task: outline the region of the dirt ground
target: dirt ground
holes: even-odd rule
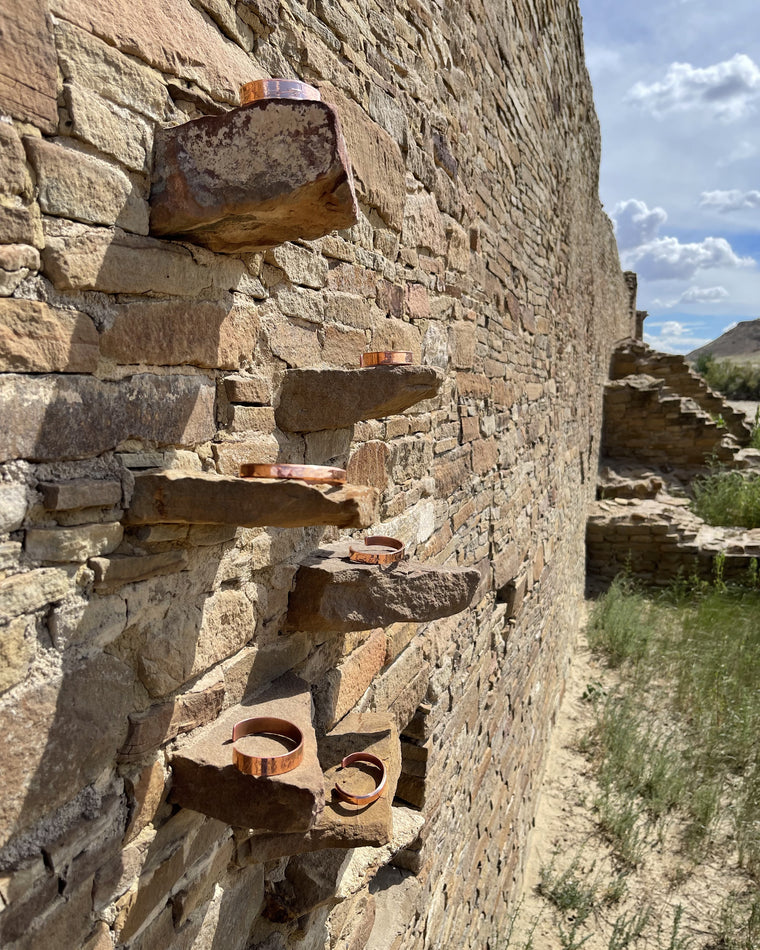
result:
[[[631,871],[615,860],[608,842],[599,834],[592,805],[599,790],[589,757],[578,750],[584,736],[589,733],[596,719],[592,702],[581,699],[589,684],[609,690],[616,686],[616,676],[591,655],[581,635],[550,749],[518,916],[507,946],[511,950],[610,950],[623,950],[627,947],[656,950],[718,950],[727,945],[717,942],[714,935],[724,902],[731,892],[748,893],[747,877],[736,871],[736,857],[728,831],[720,835],[704,861],[695,867],[684,854],[679,839],[679,824],[674,819],[660,835],[648,834],[642,865]],[[563,914],[537,892],[542,870],[551,866],[554,878],[570,867],[579,883],[593,886],[599,903],[587,921],[573,932],[574,910]],[[650,917],[639,938],[626,942],[626,926],[630,934],[644,916]],[[674,916],[681,915],[674,935]]]

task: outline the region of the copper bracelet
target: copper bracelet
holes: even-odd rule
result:
[[[411,351],[377,351],[364,353],[360,355],[360,367],[368,367],[384,365],[407,365],[412,363],[413,355]]]
[[[261,79],[246,83],[240,87],[240,97],[242,106],[263,99],[286,99],[320,101],[321,95],[318,89],[301,81],[284,79]]]
[[[384,790],[386,783],[386,767],[380,758],[370,753],[362,752],[356,752],[348,755],[341,761],[341,768],[345,768],[349,765],[359,762],[366,762],[380,769],[380,780],[373,791],[365,794],[354,794],[344,790],[336,781],[335,790],[338,796],[345,801],[359,805],[366,805],[378,799]]]
[[[320,484],[345,484],[347,479],[346,471],[343,469],[324,466],[310,465],[241,463],[239,469],[239,477],[250,478],[291,479]]]
[[[296,768],[303,760],[303,735],[300,729],[288,720],[272,717],[259,717],[240,721],[234,725],[232,733],[233,746],[232,753],[234,766],[245,774],[255,776],[270,776],[286,773]],[[280,755],[268,756],[254,756],[240,752],[234,744],[241,737],[266,734],[289,739],[296,743],[293,749]]]
[[[399,540],[391,537],[381,536],[367,536],[363,543],[365,548],[377,546],[378,550],[367,550],[353,545],[349,545],[349,559],[354,562],[373,564],[385,564],[394,563],[402,560],[405,554],[405,544]]]

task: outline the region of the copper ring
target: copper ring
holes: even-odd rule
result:
[[[273,717],[258,717],[239,721],[234,725],[232,733],[233,747],[232,751],[233,763],[236,768],[245,774],[255,776],[270,776],[286,773],[296,768],[303,760],[303,735],[300,729],[290,721]],[[280,755],[268,756],[253,756],[240,752],[234,744],[239,738],[260,734],[268,734],[289,739],[296,743],[295,748]]]
[[[360,367],[367,367],[385,365],[407,365],[412,363],[413,355],[411,351],[376,351],[360,354]]]
[[[385,536],[369,536],[364,538],[364,545],[369,547],[376,546],[380,547],[393,548],[393,552],[381,550],[373,551],[358,549],[352,545],[349,546],[349,559],[354,562],[373,564],[385,564],[394,563],[402,560],[405,554],[405,544],[397,539]]]
[[[346,471],[343,469],[324,466],[310,465],[241,463],[239,469],[239,477],[250,478],[291,479],[320,484],[345,484],[347,479]]]
[[[240,87],[240,97],[242,106],[263,99],[283,99],[321,101],[321,95],[318,89],[301,81],[277,78],[279,79],[262,79],[249,82]]]
[[[380,780],[373,791],[365,794],[354,794],[346,791],[336,781],[334,789],[340,798],[348,802],[359,805],[366,805],[378,799],[386,787],[386,767],[380,758],[370,753],[362,752],[356,752],[348,755],[341,761],[341,768],[345,768],[349,765],[359,762],[366,762],[378,768],[381,774]]]

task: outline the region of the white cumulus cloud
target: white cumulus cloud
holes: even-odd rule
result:
[[[649,111],[658,118],[670,112],[697,109],[708,110],[721,119],[731,121],[742,118],[750,112],[760,95],[760,67],[746,54],[737,53],[730,59],[704,68],[694,67],[688,63],[671,63],[663,80],[650,83],[638,82],[629,91],[627,99]]]
[[[713,303],[728,298],[730,295],[728,290],[721,286],[717,286],[705,288],[695,286],[691,286],[677,298],[668,300],[663,300],[658,298],[652,301],[652,306],[660,307],[670,309],[679,306],[692,304]]]
[[[721,213],[760,208],[760,191],[754,190],[743,192],[737,189],[730,190],[718,190],[700,193],[700,206],[714,209]]]
[[[656,236],[661,226],[667,219],[667,215],[663,208],[657,207],[650,210],[642,200],[628,199],[617,204],[612,213],[619,250],[624,250],[635,247],[653,240]]]
[[[646,321],[644,325],[645,335],[645,341],[656,349],[666,352],[687,353],[711,341],[709,339],[697,334],[695,329],[677,321],[653,322]]]
[[[640,278],[654,280],[688,280],[699,270],[715,268],[727,268],[750,267],[754,265],[754,260],[750,257],[740,257],[733,250],[728,241],[722,238],[708,237],[697,243],[681,243],[676,237],[662,237],[643,244],[628,251],[623,255],[626,267],[637,271]]]

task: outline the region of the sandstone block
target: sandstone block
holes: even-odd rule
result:
[[[20,137],[12,124],[3,121],[0,125],[0,193],[7,195],[15,195],[20,196],[26,194],[29,188],[25,166],[26,158]]]
[[[226,442],[213,444],[212,451],[218,472],[222,475],[237,476],[241,463],[250,462],[253,458],[262,463],[273,463],[277,461],[280,455],[280,446],[276,437],[272,434],[249,434],[244,442]]]
[[[55,15],[106,41],[109,45],[131,56],[139,49],[141,60],[162,72],[194,82],[217,98],[231,103],[236,101],[239,84],[258,78],[260,74],[244,51],[228,39],[201,11],[178,0],[167,0],[158,7],[149,0],[136,0],[128,10],[117,2],[104,2],[94,6],[86,0],[54,0],[50,9]],[[126,73],[126,86],[134,85],[133,73]]]
[[[122,486],[120,481],[114,480],[86,479],[73,479],[57,482],[42,482],[37,486],[43,497],[43,505],[47,510],[58,511],[96,507],[108,507],[120,504],[122,499]]]
[[[165,792],[165,779],[163,765],[157,761],[141,770],[133,781],[129,780],[126,783],[130,801],[130,818],[124,837],[125,845],[138,836],[144,827],[151,823],[162,800]]]
[[[185,568],[188,560],[187,553],[181,550],[172,550],[148,555],[115,557],[111,558],[99,557],[91,557],[87,565],[95,572],[95,589],[110,589],[153,577],[177,572]]]
[[[323,102],[287,100],[260,100],[220,116],[209,116],[157,133],[151,208],[151,229],[154,234],[178,237],[227,253],[262,250],[298,238],[312,239],[355,223],[357,212],[349,164],[335,111]]]
[[[328,326],[325,331],[322,355],[324,362],[331,364],[350,368],[355,367],[359,364],[361,354],[366,348],[367,340],[364,332],[359,330],[351,330],[332,326]]]
[[[406,169],[400,148],[387,132],[370,119],[360,106],[348,98],[330,83],[321,83],[320,89],[325,100],[333,105],[342,117],[347,146],[360,196],[367,205],[376,209],[385,222],[396,231],[401,231],[406,193]]]
[[[272,382],[270,378],[262,375],[254,375],[244,376],[237,374],[225,377],[224,382],[225,393],[230,403],[235,403],[259,405],[265,405],[270,402],[272,395]]]
[[[336,667],[330,670],[321,682],[315,687],[315,704],[319,721],[324,724],[325,729],[331,729],[343,718],[360,698],[384,665],[386,656],[386,639],[384,630],[378,629],[372,632],[369,638]]]
[[[442,219],[433,195],[423,192],[407,196],[404,214],[402,237],[404,244],[412,248],[426,249],[434,256],[444,256],[447,249],[446,237]]]
[[[334,524],[341,527],[366,527],[376,519],[378,499],[376,490],[363,486],[351,486],[328,488],[290,480],[256,479],[167,471],[141,474],[135,477],[135,488],[126,521],[131,524],[145,524],[175,522],[233,524],[251,527],[264,526],[294,527],[321,524]]]
[[[406,560],[386,567],[355,563],[348,561],[348,543],[344,543],[323,547],[301,564],[297,573],[295,587],[290,596],[287,622],[290,629],[320,632],[345,632],[386,626],[392,623],[407,621],[422,622],[453,615],[465,609],[473,599],[480,581],[478,570],[462,568],[447,569]]]
[[[38,271],[40,266],[40,257],[39,252],[36,248],[23,244],[0,245],[0,297],[12,295],[21,282],[32,272]]]
[[[382,491],[387,487],[389,479],[390,463],[392,451],[386,442],[374,441],[362,443],[351,455],[346,470],[349,481],[355,484],[366,485],[371,485]]]
[[[291,370],[286,373],[282,384],[280,401],[276,411],[277,424],[283,429],[290,431],[310,431],[347,427],[360,420],[380,418],[402,412],[416,403],[436,395],[442,383],[442,374],[432,367],[410,366],[390,366],[348,370]]]
[[[5,482],[0,482],[0,532],[13,532],[23,524],[27,509],[27,492],[26,487],[23,483]]]
[[[44,245],[39,210],[36,205],[21,205],[18,199],[5,199],[6,203],[0,203],[0,242],[7,244],[25,244],[40,248]]]
[[[212,256],[177,245],[123,232],[119,229],[92,228],[82,224],[50,219],[45,222],[46,243],[42,256],[45,271],[59,290],[97,290],[107,293],[142,294],[156,294],[207,299],[211,296],[225,297],[227,292],[245,282],[247,272],[242,262],[237,260],[220,262]]]
[[[130,437],[171,445],[190,445],[210,439],[216,431],[214,407],[216,390],[212,383],[199,377],[140,374],[120,382],[105,382],[92,377],[73,375],[30,377],[8,374],[0,379],[0,410],[8,425],[0,440],[0,460],[25,458],[43,461],[89,457],[111,450]]]
[[[321,349],[318,333],[318,327],[313,324],[300,324],[289,320],[285,322],[281,319],[268,321],[266,325],[269,346],[275,356],[283,360],[290,367],[309,367],[321,361]]]
[[[152,145],[152,130],[150,124],[140,116],[103,98],[93,90],[80,87],[74,83],[65,83],[64,96],[71,122],[69,130],[72,136],[93,146],[101,152],[114,158],[128,169],[143,174],[149,171]]]
[[[142,300],[116,306],[110,313],[108,323],[101,336],[101,349],[103,356],[122,364],[150,363],[156,365],[169,366],[186,364],[232,370],[250,359],[256,347],[259,328],[259,322],[254,309],[237,303],[200,300],[191,302]]]
[[[310,250],[288,242],[267,252],[266,259],[281,269],[291,283],[315,289],[320,289],[325,286],[329,267],[326,259]]]
[[[47,14],[47,5],[41,0],[31,0],[22,8],[13,3],[3,4],[3,25],[4,53],[0,67],[0,110],[24,121],[29,121],[48,134],[56,130],[58,119],[56,96],[57,92],[57,71],[56,54]]]
[[[85,562],[88,558],[109,553],[119,546],[123,536],[122,524],[118,523],[94,524],[68,528],[31,528],[26,531],[25,548],[27,555],[34,560],[52,562]]]
[[[0,626],[0,693],[4,692],[22,682],[26,675],[34,654],[34,629],[26,618],[18,618]]]
[[[237,827],[267,829],[281,833],[306,832],[324,809],[323,777],[317,756],[316,738],[311,722],[311,696],[306,683],[290,674],[276,681],[269,690],[254,701],[249,699],[225,711],[216,722],[180,745],[172,760],[173,777],[171,800]],[[245,775],[232,764],[231,739],[233,725],[240,720],[261,716],[271,716],[292,721],[301,729],[304,739],[303,763],[289,772],[269,777]],[[275,754],[283,751],[279,746]]]
[[[97,366],[99,344],[97,331],[90,317],[83,313],[58,309],[40,301],[7,298],[0,300],[0,370],[7,372],[93,372]]]
[[[111,764],[126,731],[126,716],[132,693],[132,678],[129,670],[116,658],[103,654],[97,655],[29,687],[19,697],[13,708],[0,713],[0,769],[3,787],[6,791],[0,804],[0,842],[4,845],[12,835],[33,824],[40,818],[70,799]]]
[[[0,617],[14,617],[26,613],[31,613],[49,604],[62,600],[70,590],[70,573],[64,569],[52,568],[42,568],[25,573],[13,575],[0,579]]]
[[[43,212],[89,223],[110,225],[117,224],[128,231],[144,234],[148,232],[148,201],[141,196],[129,178],[118,168],[81,151],[35,137],[26,136],[25,145],[37,177],[38,201]]]

